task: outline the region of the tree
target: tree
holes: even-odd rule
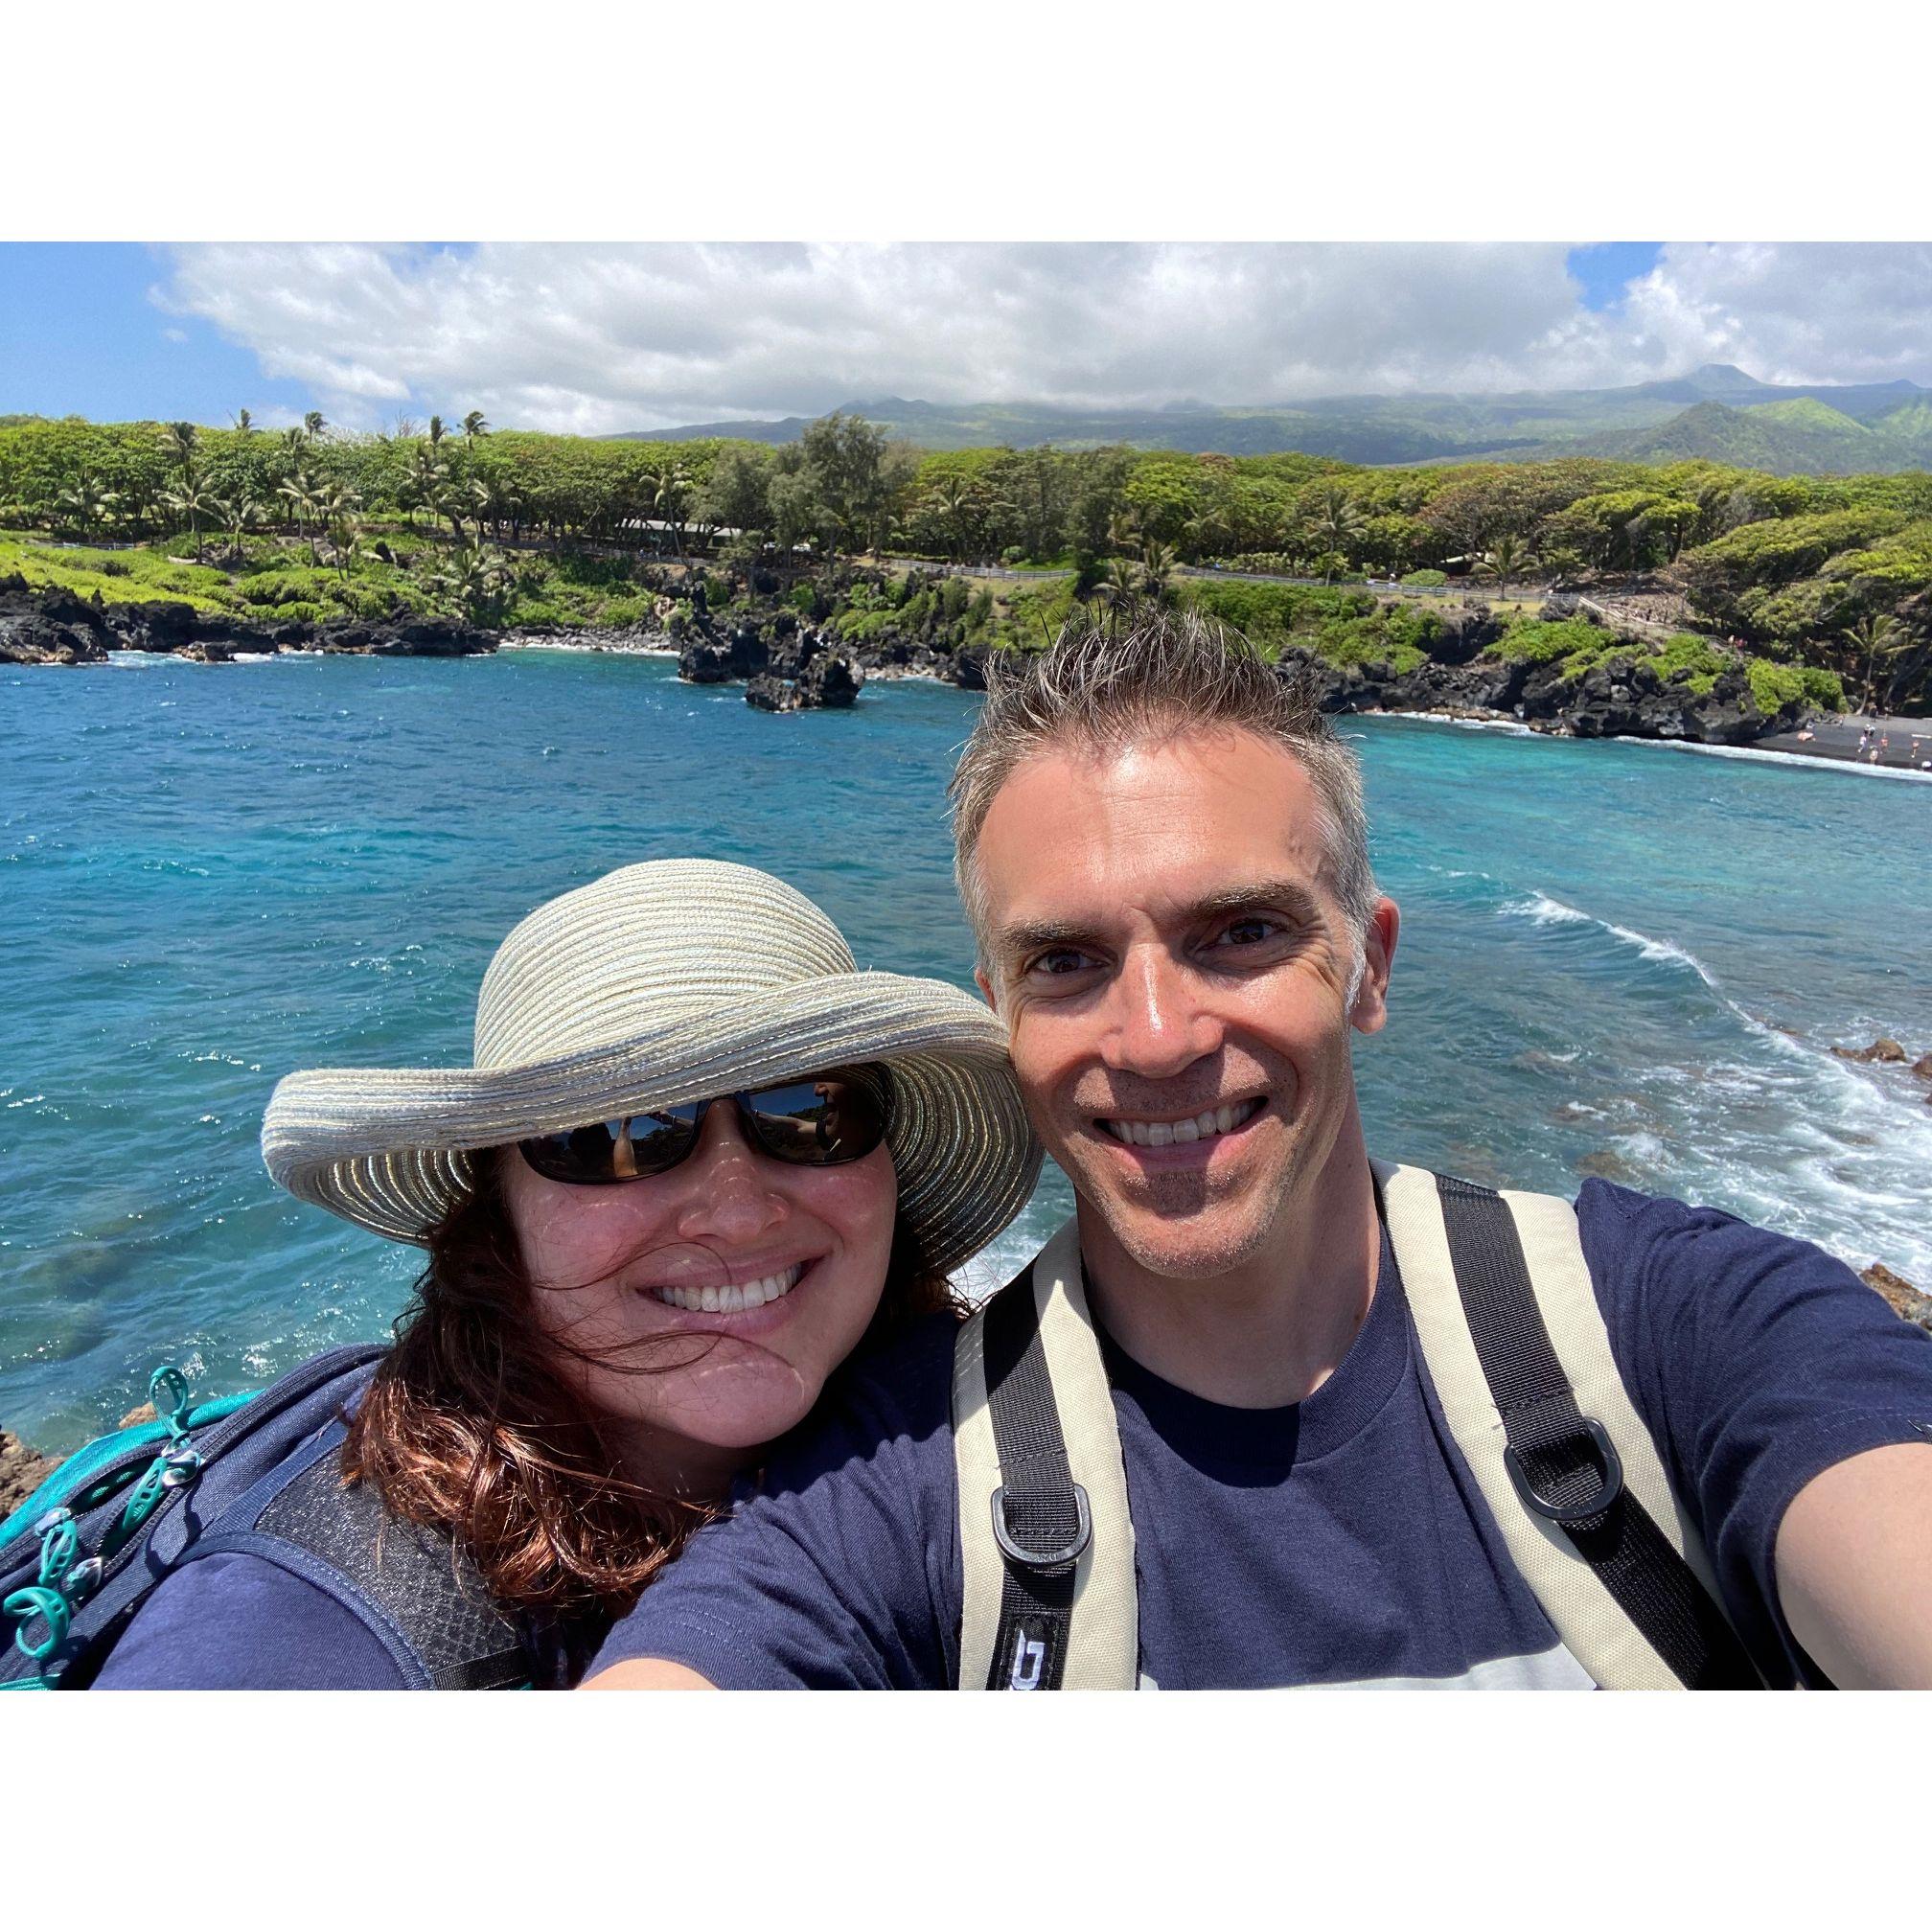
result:
[[[1495,539],[1489,550],[1474,566],[1476,574],[1494,577],[1497,582],[1499,595],[1506,599],[1510,578],[1521,574],[1530,558],[1530,545],[1513,532],[1506,531]]]
[[[909,451],[892,450],[883,431],[862,418],[835,412],[807,426],[798,444],[780,453],[788,458],[796,450],[798,467],[816,509],[819,531],[832,547],[850,548],[859,543],[872,544],[890,514],[895,492],[915,472],[917,459]]]
[[[196,426],[190,422],[176,422],[168,426],[167,431],[172,454],[179,465],[184,478],[192,478],[199,435]]]
[[[461,544],[452,549],[430,582],[460,616],[470,623],[500,621],[509,599],[518,581],[514,567],[505,556],[472,544]]]
[[[462,432],[472,448],[476,439],[488,433],[490,426],[483,412],[479,410],[472,410],[465,415],[462,424]]]
[[[440,414],[432,414],[429,419],[427,432],[428,441],[432,450],[438,450],[446,433],[446,427]]]
[[[696,515],[713,527],[762,535],[771,524],[770,490],[772,475],[771,452],[760,445],[731,444],[721,450],[696,498]]]
[[[1324,582],[1332,582],[1334,576],[1346,569],[1366,522],[1364,514],[1346,490],[1330,485],[1317,494],[1306,521],[1309,533],[1323,549]]]
[[[73,483],[60,490],[56,500],[58,509],[65,515],[71,525],[89,535],[97,526],[110,522],[118,500],[116,494],[106,490],[98,476],[84,471]]]
[[[307,437],[315,440],[319,440],[327,426],[325,418],[320,410],[310,410],[305,414],[302,427]]]
[[[410,469],[403,488],[410,504],[412,528],[414,509],[419,506],[430,508],[433,521],[441,507],[445,489],[448,479],[448,469],[436,452],[438,437],[426,442],[418,442],[412,454]],[[437,426],[437,419],[431,417],[432,430]]]
[[[235,491],[227,499],[215,499],[212,506],[231,534],[231,555],[239,561],[242,556],[242,540],[244,532],[262,519],[264,509],[259,499],[244,486]]]
[[[319,519],[322,514],[322,500],[318,485],[308,473],[298,471],[295,474],[279,485],[276,493],[288,500],[299,537],[307,537],[310,546],[311,562],[319,564],[319,556],[314,538],[308,528],[311,519]]]
[[[1863,662],[1860,709],[1871,709],[1876,705],[1880,687],[1880,671],[1910,649],[1916,641],[1905,626],[1894,615],[1868,614],[1840,632],[1852,651],[1852,669]],[[1896,679],[1888,677],[1885,680],[1887,691]]]
[[[255,427],[251,412],[245,407],[240,410],[233,419],[233,425],[236,431],[245,438],[254,433]]]
[[[184,472],[182,480],[165,493],[163,500],[170,509],[187,518],[195,546],[196,562],[203,561],[198,529],[199,518],[204,515],[218,514],[218,501],[191,472]]]

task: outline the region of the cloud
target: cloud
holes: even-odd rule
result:
[[[495,425],[593,432],[803,412],[891,395],[946,402],[1010,400],[1143,407],[1183,400],[1246,404],[1337,394],[1611,385],[1680,373],[1707,360],[1736,361],[1766,380],[1932,380],[1932,347],[1921,328],[1932,302],[1932,246],[1670,245],[1616,309],[1588,310],[1560,243],[1407,244],[488,244],[463,249],[225,244],[178,247],[157,300],[172,312],[201,317],[258,356],[264,376],[303,382],[335,421],[370,426],[399,411],[482,409]]]

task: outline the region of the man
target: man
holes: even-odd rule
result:
[[[1383,1026],[1400,922],[1372,881],[1355,761],[1301,696],[1246,650],[1200,624],[1157,617],[1117,637],[1078,634],[997,678],[954,784],[959,886],[980,948],[980,988],[1004,1020],[1031,1119],[1078,1196],[1075,1263],[1106,1376],[1131,1511],[1132,1673],[1145,1686],[1586,1687],[1595,1681],[1552,1622],[1537,1546],[1471,1470],[1490,1453],[1456,1423],[1425,1358],[1357,1111],[1348,1037]],[[1725,1216],[1589,1182],[1572,1224],[1620,1378],[1691,1532],[1701,1531],[1730,1642],[1767,1683],[1932,1684],[1932,1346],[1828,1256]],[[958,1678],[976,1505],[954,1473],[954,1330],[941,1324],[853,1366],[804,1438],[769,1463],[760,1491],[695,1543],[610,1638],[596,1681],[605,1687],[947,1686]],[[1024,1631],[1009,1675],[1014,1689],[1038,1681]]]

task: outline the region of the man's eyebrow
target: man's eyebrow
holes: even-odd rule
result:
[[[1300,880],[1283,878],[1233,886],[1212,892],[1191,903],[1182,913],[1182,924],[1189,925],[1242,912],[1278,910],[1305,924],[1322,924],[1322,907],[1312,891]],[[1049,947],[1093,945],[1101,936],[1092,926],[1075,921],[1047,919],[1014,923],[999,930],[996,942],[998,954],[1008,958]]]
[[[998,951],[1008,957],[1044,948],[1090,943],[1095,936],[1090,928],[1071,922],[1047,920],[1033,922],[1022,922],[1001,928],[997,935]]]
[[[1320,903],[1311,889],[1303,883],[1291,877],[1234,886],[1204,896],[1189,907],[1185,916],[1188,923],[1237,913],[1269,909],[1279,910],[1306,923],[1321,924],[1322,917]]]

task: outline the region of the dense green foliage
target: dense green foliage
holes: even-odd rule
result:
[[[1834,672],[1870,702],[1910,704],[1932,697],[1932,475],[1781,476],[1700,461],[1655,466],[1583,458],[1368,471],[1296,452],[1235,457],[1124,448],[913,450],[857,417],[832,415],[780,448],[714,438],[674,444],[496,431],[473,416],[459,429],[364,436],[331,433],[318,418],[288,431],[34,420],[0,428],[0,526],[37,529],[63,542],[164,541],[185,561],[147,560],[115,577],[106,551],[69,554],[107,599],[176,594],[222,608],[363,615],[426,602],[514,621],[584,623],[594,610],[649,609],[629,559],[715,558],[736,582],[818,570],[831,559],[862,553],[1070,572],[1000,596],[1000,629],[1030,636],[1085,602],[1163,594],[1182,567],[1214,562],[1308,580],[1297,585],[1196,582],[1203,603],[1263,639],[1316,630],[1333,654],[1402,660],[1428,648],[1422,614],[1338,608],[1311,626],[1278,598],[1373,575],[1425,587],[1460,575],[1493,595],[1645,575],[1651,589],[1681,593],[1697,621],[1770,661]],[[599,556],[619,574],[602,585],[583,578]],[[178,574],[211,557],[221,568],[207,579]]]

